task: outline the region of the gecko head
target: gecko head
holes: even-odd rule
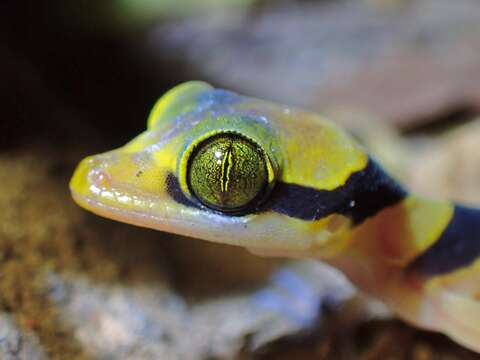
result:
[[[368,162],[367,156],[346,133],[322,118],[309,113],[238,95],[228,91],[216,89],[202,82],[189,82],[172,89],[159,100],[150,114],[147,130],[122,147],[103,154],[88,157],[79,164],[69,184],[73,198],[81,206],[102,216],[137,225],[212,241],[243,246],[258,253],[291,255],[309,252],[314,248],[325,254],[337,247],[351,223],[351,218],[338,211],[351,201],[350,194],[339,190],[354,172],[362,170]]]

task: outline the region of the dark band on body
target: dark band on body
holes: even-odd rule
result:
[[[409,265],[409,270],[419,272],[426,275],[439,275],[448,273],[469,265],[475,261],[480,255],[480,209],[475,209],[462,206],[456,205],[454,209],[454,213],[452,218],[440,237],[435,243]]]
[[[250,212],[274,211],[292,217],[310,221],[314,221],[332,214],[341,214],[351,218],[354,224],[359,224],[369,217],[373,216],[385,208],[396,204],[405,198],[406,192],[399,184],[386,174],[384,170],[373,160],[369,159],[365,168],[351,175],[344,185],[332,190],[320,190],[300,185],[277,182],[268,199],[260,208],[246,210]],[[205,207],[188,198],[181,189],[177,178],[172,174],[168,174],[166,183],[168,194],[176,201],[181,204],[192,207],[205,209]]]
[[[393,205],[404,199],[407,192],[381,168],[373,159],[369,158],[366,168],[352,174],[347,180],[344,185],[332,190],[319,190],[309,187],[278,182],[269,197],[269,205],[272,210],[292,217],[313,221],[335,213],[350,217],[354,224],[359,224],[369,217],[373,216],[385,208]]]

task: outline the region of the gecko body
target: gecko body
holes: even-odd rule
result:
[[[70,183],[73,198],[81,206],[100,215],[132,224],[211,241],[241,246],[261,255],[320,259],[339,269],[360,289],[381,300],[405,320],[419,327],[445,333],[463,345],[480,352],[480,210],[469,208],[444,200],[431,200],[412,194],[387,173],[347,132],[321,116],[290,107],[239,95],[230,91],[214,88],[204,82],[189,82],[175,87],[158,100],[149,117],[147,130],[119,149],[86,158],[79,165]]]

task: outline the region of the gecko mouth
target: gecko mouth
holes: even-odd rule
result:
[[[74,200],[79,206],[100,216],[129,224],[161,231],[215,242],[226,243],[233,245],[242,245],[241,241],[242,235],[239,233],[246,230],[245,224],[249,222],[246,219],[241,221],[237,219],[235,224],[228,224],[236,226],[239,237],[235,237],[224,230],[226,218],[222,218],[215,214],[205,214],[208,218],[203,221],[199,221],[197,217],[191,219],[186,215],[173,217],[168,215],[170,210],[159,213],[155,211],[144,211],[136,209],[127,209],[117,205],[108,204],[92,197],[80,194],[72,191],[72,196]],[[217,231],[212,231],[214,224],[218,225],[217,229],[224,229]]]
[[[248,222],[248,219],[234,219],[226,218],[217,214],[204,212],[200,214],[198,209],[188,208],[187,212],[182,206],[165,196],[143,192],[130,186],[121,184],[121,186],[114,184],[108,174],[85,166],[88,162],[80,165],[71,180],[70,187],[72,197],[79,206],[100,216],[114,220],[134,225],[172,233],[205,239],[218,242],[225,237],[225,232],[221,229],[225,228],[226,223],[239,227]],[[217,231],[212,231],[212,224],[218,224]]]
[[[166,216],[160,216],[153,213],[136,209],[128,209],[106,203],[89,196],[81,195],[72,190],[72,197],[79,206],[100,216],[126,223],[138,226],[157,229],[163,231],[174,232],[175,226],[181,223],[186,226],[186,221],[168,217]],[[190,222],[189,226],[194,226],[194,224]]]

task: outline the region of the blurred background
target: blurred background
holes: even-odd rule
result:
[[[480,2],[473,0],[190,0],[28,1],[4,0],[0,4],[0,359],[422,359],[473,359],[479,357],[443,337],[414,329],[362,300],[341,276],[315,264],[300,264],[306,277],[314,277],[319,284],[315,289],[324,299],[315,326],[297,336],[298,327],[283,314],[261,309],[254,300],[259,289],[275,288],[275,271],[284,261],[259,258],[239,249],[182,238],[100,219],[77,208],[70,199],[67,182],[77,162],[85,156],[119,147],[145,129],[146,117],[158,96],[182,81],[198,79],[245,94],[321,112],[351,130],[393,173],[418,192],[437,197],[449,197],[472,204],[480,204],[480,121],[476,119],[480,111]]]

